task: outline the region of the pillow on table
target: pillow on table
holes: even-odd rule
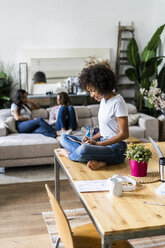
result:
[[[128,126],[131,126],[136,125],[140,116],[139,114],[129,114],[128,117]]]
[[[14,118],[12,117],[7,117],[5,121],[5,126],[9,132],[10,133],[18,133],[17,129],[16,128],[16,123]]]

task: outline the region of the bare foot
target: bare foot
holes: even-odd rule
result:
[[[63,128],[59,131],[56,131],[56,135],[59,136],[61,136],[63,133],[64,135],[66,130]]]
[[[87,164],[88,168],[90,168],[92,170],[97,170],[101,168],[102,167],[106,166],[108,164],[105,162],[93,160],[89,161]]]
[[[69,152],[66,150],[62,148],[58,148],[60,149],[57,149],[57,153],[60,157],[61,156],[68,158],[68,156]]]

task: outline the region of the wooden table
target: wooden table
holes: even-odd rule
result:
[[[165,197],[156,195],[154,190],[162,183],[160,182],[146,184],[141,188],[128,192],[123,192],[123,196],[119,197],[110,196],[108,192],[99,192],[79,193],[76,189],[75,182],[79,180],[93,180],[106,179],[121,171],[125,167],[130,166],[127,160],[123,163],[118,165],[105,167],[98,171],[92,171],[83,163],[73,162],[63,157],[57,155],[55,149],[55,194],[59,202],[60,200],[60,192],[59,169],[60,165],[62,167],[68,178],[72,187],[77,194],[101,236],[102,242],[102,247],[105,248],[111,247],[111,242],[115,240],[126,240],[134,238],[158,235],[162,235],[165,234],[165,206],[145,204],[144,201],[151,202],[161,203],[165,204]],[[149,162],[149,168],[158,170],[158,158],[150,142],[144,145],[153,151],[153,158]],[[159,143],[161,149],[165,150],[165,142]]]
[[[133,136],[129,136],[125,141],[128,143],[126,144],[131,143],[140,143],[141,141],[137,138]]]

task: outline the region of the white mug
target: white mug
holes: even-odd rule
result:
[[[115,196],[121,196],[122,194],[122,180],[117,178],[109,178],[108,180],[109,186],[109,190],[110,188],[109,194]]]
[[[108,182],[110,191],[109,194],[112,195],[116,196],[120,196],[122,195],[122,191],[131,191],[136,189],[136,181],[134,179],[130,178],[127,176],[121,176],[117,174],[114,174],[112,178],[108,178]],[[122,185],[123,180],[124,181],[128,183],[130,183],[133,185]]]

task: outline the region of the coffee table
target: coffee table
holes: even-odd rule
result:
[[[95,192],[81,193],[77,191],[75,182],[79,180],[94,180],[107,179],[117,173],[120,174],[120,171],[129,166],[128,160],[121,164],[113,166],[108,166],[98,171],[92,171],[88,169],[85,163],[73,162],[63,157],[58,156],[55,149],[54,153],[55,157],[54,161],[55,163],[55,193],[56,197],[60,202],[60,190],[59,171],[59,167],[63,168],[73,189],[76,193],[81,201],[101,236],[102,243],[102,247],[105,248],[111,247],[112,241],[122,240],[126,240],[134,238],[158,235],[162,235],[165,234],[165,206],[147,204],[143,202],[147,202],[156,203],[165,205],[165,197],[160,196],[155,194],[155,190],[161,183],[160,181],[154,183],[146,184],[136,190],[128,192],[123,192],[123,196],[119,197],[110,196],[108,192]],[[149,162],[149,168],[155,170],[159,170],[158,163],[158,158],[150,142],[144,145],[152,150],[153,154],[153,158]],[[165,148],[165,142],[160,142],[159,145],[163,151]]]

